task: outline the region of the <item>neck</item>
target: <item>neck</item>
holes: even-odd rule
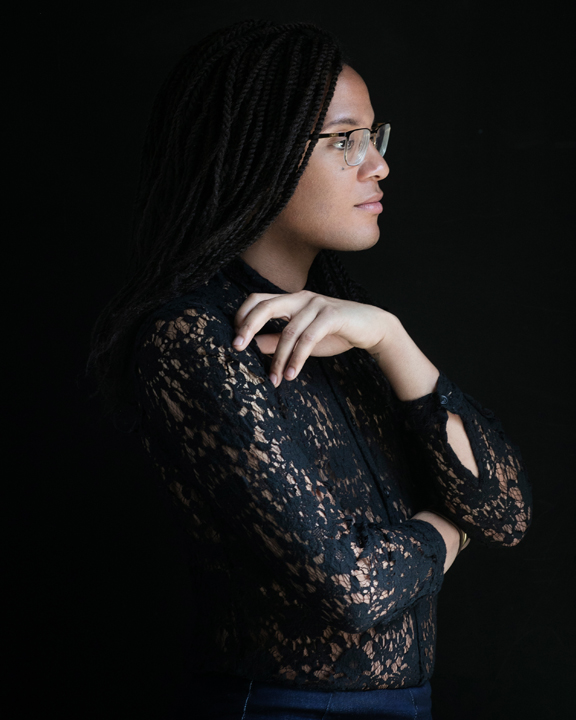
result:
[[[274,239],[271,235],[266,233],[252,244],[240,257],[263,277],[289,293],[297,292],[303,289],[306,285],[309,269],[319,249],[304,246],[295,242],[280,242],[278,238]]]

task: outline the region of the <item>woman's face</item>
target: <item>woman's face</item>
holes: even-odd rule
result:
[[[290,201],[267,231],[279,242],[289,242],[292,251],[301,243],[309,249],[361,250],[372,247],[380,237],[377,218],[382,206],[361,207],[363,203],[380,199],[382,192],[377,184],[389,174],[389,167],[371,142],[365,158],[359,166],[348,166],[345,162],[342,138],[320,138]],[[358,73],[349,66],[344,66],[338,79],[333,97],[327,113],[322,132],[340,132],[363,127],[372,127],[375,119],[367,87]]]

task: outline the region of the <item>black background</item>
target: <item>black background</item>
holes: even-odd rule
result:
[[[19,680],[26,682],[17,717],[28,717],[34,702],[60,717],[167,717],[174,698],[186,690],[184,664],[193,590],[170,515],[134,436],[118,433],[103,417],[83,377],[90,331],[98,313],[124,277],[141,140],[151,103],[160,83],[184,49],[213,29],[247,17],[313,21],[333,31],[344,41],[354,66],[367,81],[377,119],[392,123],[380,242],[367,252],[340,254],[354,276],[399,317],[424,352],[460,386],[496,412],[522,450],[534,488],[534,521],[524,541],[514,549],[490,549],[472,543],[447,574],[439,602],[438,655],[432,684],[434,720],[551,718],[568,717],[574,679],[574,461],[572,265],[574,200],[573,22],[568,3],[397,0],[381,3],[226,1],[199,3],[154,0],[147,2],[40,4],[25,17],[23,49],[8,73],[20,92],[14,107],[20,128],[16,177],[25,193],[21,224],[26,267],[25,294],[31,303],[20,325],[23,375],[11,429],[16,431],[19,468],[9,483],[23,489],[19,507],[26,513],[13,537],[14,548],[23,551],[16,578],[25,619],[16,623]]]

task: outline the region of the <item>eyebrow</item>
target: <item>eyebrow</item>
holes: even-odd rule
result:
[[[359,120],[350,117],[346,117],[342,116],[343,117],[338,117],[324,125],[323,130],[324,131],[333,126],[338,125],[344,125],[359,126]]]

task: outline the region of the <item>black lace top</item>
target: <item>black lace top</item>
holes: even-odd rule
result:
[[[435,654],[437,596],[442,584],[446,549],[441,535],[431,524],[409,517],[432,505],[467,531],[473,542],[513,546],[521,540],[531,520],[531,492],[518,451],[504,434],[498,420],[441,374],[436,392],[411,402],[400,402],[369,352],[355,348],[335,357],[309,358],[295,380],[282,382],[277,390],[267,376],[271,358],[261,353],[254,339],[243,352],[232,347],[234,314],[250,292],[284,293],[238,257],[200,288],[159,310],[142,328],[136,347],[136,384],[143,415],[142,438],[163,483],[179,508],[190,546],[191,572],[198,605],[193,651],[197,671],[213,671],[282,685],[325,690],[366,690],[421,685],[432,676]],[[446,408],[461,415],[481,474],[478,479],[462,465],[446,441]],[[279,332],[288,321],[272,320],[260,332]]]

